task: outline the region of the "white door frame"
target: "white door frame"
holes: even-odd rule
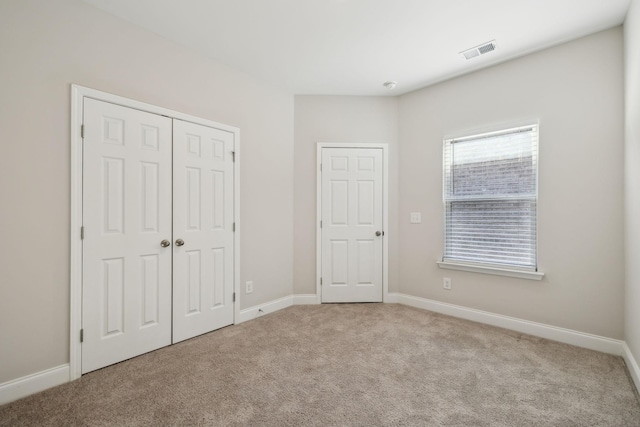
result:
[[[236,298],[234,304],[234,324],[240,322],[240,181],[240,132],[238,128],[157,106],[77,85],[71,84],[71,202],[70,235],[70,363],[69,377],[70,381],[81,377],[81,359],[80,330],[82,326],[82,252],[81,227],[83,223],[82,210],[83,205],[82,192],[82,173],[83,163],[81,126],[83,122],[83,99],[86,97],[164,116],[198,124],[234,133],[235,158],[234,169],[234,221],[236,229],[234,236],[234,291]]]
[[[322,288],[320,283],[322,270],[322,239],[320,223],[322,216],[322,179],[321,172],[322,148],[365,148],[382,149],[383,159],[383,223],[382,223],[384,235],[383,242],[383,255],[382,259],[383,269],[383,293],[382,298],[384,303],[388,301],[388,162],[388,144],[384,143],[350,143],[318,142],[317,145],[316,186],[316,204],[317,208],[316,219],[316,296],[318,305],[322,303]]]

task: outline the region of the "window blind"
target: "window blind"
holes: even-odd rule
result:
[[[538,125],[531,125],[506,130],[444,141],[444,164],[443,195],[445,207],[445,244],[443,261],[458,261],[512,267],[535,270],[537,265],[537,208]]]

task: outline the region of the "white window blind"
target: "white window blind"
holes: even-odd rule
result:
[[[531,125],[506,130],[444,141],[444,172],[443,189],[445,209],[445,244],[443,261],[463,262],[536,270],[537,264],[536,222],[538,153],[538,125]]]

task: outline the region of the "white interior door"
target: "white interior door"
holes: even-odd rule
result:
[[[233,165],[234,135],[229,132],[174,119],[174,244],[173,341],[177,342],[233,323],[233,286],[234,276],[233,253],[233,196],[234,180]]]
[[[233,323],[234,309],[234,137],[233,133],[92,99],[86,97],[83,102],[83,211],[82,326],[83,330],[82,357],[82,374]]]
[[[162,247],[160,242],[171,239],[171,155],[171,119],[161,116],[86,98],[84,103],[83,182],[83,289],[82,318],[84,341],[82,345],[82,374],[167,345],[171,344],[171,247]]]
[[[321,294],[322,302],[381,302],[383,290],[383,176],[382,149],[368,148],[322,148],[321,191],[321,282]]]

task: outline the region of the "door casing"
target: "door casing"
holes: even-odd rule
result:
[[[90,98],[193,123],[215,128],[233,133],[235,142],[234,183],[234,220],[235,225],[234,242],[234,292],[236,296],[234,304],[234,324],[240,320],[240,211],[240,132],[238,128],[222,124],[146,103],[73,84],[71,89],[71,200],[70,237],[70,359],[69,381],[75,380],[81,376],[81,359],[80,331],[82,327],[82,248],[81,229],[83,222],[82,209],[83,205],[82,192],[82,170],[83,166],[81,126],[83,122],[83,98]]]
[[[322,264],[322,230],[320,225],[322,217],[322,177],[321,173],[322,151],[323,148],[367,148],[382,149],[383,159],[382,158],[383,176],[382,184],[383,200],[382,206],[383,212],[383,230],[385,234],[383,241],[383,250],[382,261],[383,275],[382,273],[383,302],[389,302],[388,289],[388,211],[388,144],[384,143],[350,143],[318,142],[316,158],[317,159],[316,172],[316,204],[317,208],[316,217],[316,297],[318,305],[322,303],[322,288],[321,284]]]

